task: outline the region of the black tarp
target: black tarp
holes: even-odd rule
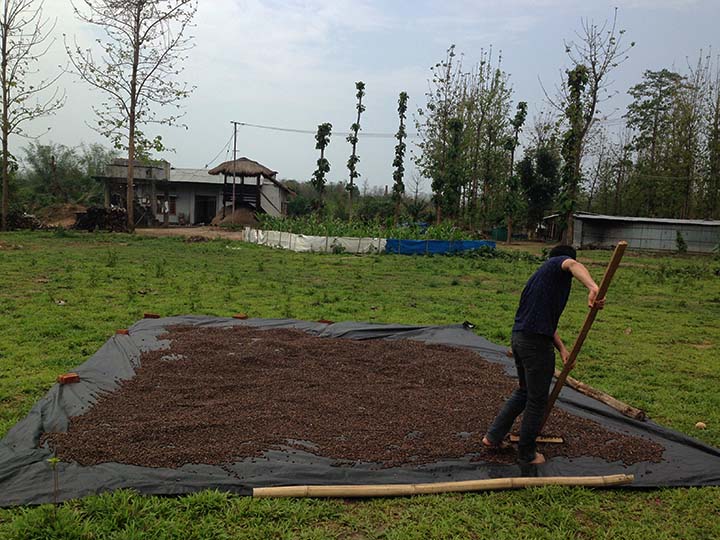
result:
[[[67,385],[55,385],[31,410],[27,417],[14,426],[0,443],[0,506],[47,503],[53,501],[53,472],[47,460],[52,456],[50,448],[37,446],[42,432],[67,431],[68,419],[92,407],[96,394],[115,389],[119,380],[132,378],[143,351],[164,347],[167,343],[157,338],[171,325],[219,326],[246,325],[264,328],[295,328],[318,336],[358,340],[373,339],[409,339],[468,348],[490,361],[504,365],[508,373],[514,374],[513,361],[505,356],[506,348],[493,344],[460,325],[440,326],[415,326],[351,323],[326,324],[284,319],[253,319],[245,320],[192,316],[180,316],[161,319],[143,319],[130,328],[130,335],[114,335],[90,359],[74,370],[80,375],[81,382]],[[250,495],[253,487],[307,484],[423,483],[528,475],[516,465],[503,465],[472,461],[473,456],[417,466],[386,468],[370,463],[359,463],[352,466],[334,466],[333,460],[300,452],[294,447],[292,452],[281,449],[269,450],[264,456],[222,466],[192,464],[175,469],[142,467],[115,463],[84,467],[74,463],[58,463],[57,468],[60,486],[59,501],[120,488],[131,488],[145,494],[181,494],[212,488]],[[621,462],[608,463],[597,458],[555,458],[532,470],[538,476],[575,476],[626,473],[635,475],[634,487],[689,486],[720,485],[720,450],[652,422],[629,419],[603,404],[565,386],[557,405],[574,414],[594,420],[608,429],[649,438],[665,447],[662,463],[638,463],[627,467]]]

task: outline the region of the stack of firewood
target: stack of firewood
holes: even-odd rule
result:
[[[127,219],[127,212],[124,208],[116,207],[105,208],[103,207],[89,207],[85,213],[78,213],[75,224],[73,228],[75,229],[92,231],[97,230],[103,230],[115,232],[128,232]]]

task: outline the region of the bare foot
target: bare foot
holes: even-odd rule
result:
[[[537,465],[542,464],[546,462],[544,455],[538,452],[536,452],[535,457],[532,461],[528,463],[532,465]]]
[[[506,449],[511,446],[504,440],[497,444],[492,443],[485,435],[482,440],[483,446],[487,449]]]

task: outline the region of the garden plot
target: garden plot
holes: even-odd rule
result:
[[[418,483],[528,476],[515,462],[515,451],[486,451],[479,442],[488,425],[515,385],[513,364],[505,350],[459,325],[431,327],[353,323],[328,324],[282,319],[236,319],[183,316],[141,320],[124,333],[113,336],[95,355],[76,369],[80,382],[55,386],[0,443],[0,505],[30,504],[67,499],[124,487],[148,494],[180,494],[211,488],[249,495],[255,487],[301,484],[351,484]],[[540,446],[550,461],[532,471],[536,476],[635,475],[634,487],[720,485],[720,450],[648,421],[635,420],[569,388],[564,388],[545,433],[564,436],[565,444]],[[47,460],[56,455],[61,462],[52,467]]]

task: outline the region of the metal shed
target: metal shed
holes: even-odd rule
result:
[[[701,253],[712,253],[720,243],[720,221],[618,216],[583,213],[579,213],[574,215],[575,221],[573,244],[579,248],[611,247],[621,240],[627,241],[630,249],[661,251],[677,251],[678,232],[683,236],[688,252]]]

